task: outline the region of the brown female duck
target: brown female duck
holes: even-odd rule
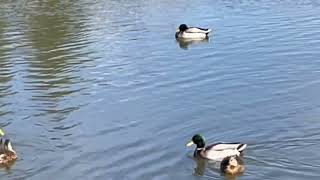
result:
[[[13,149],[11,143],[9,139],[5,139],[4,142],[1,138],[0,140],[0,147],[1,145],[0,152],[0,166],[5,166],[13,162],[17,159],[17,155],[15,151]]]
[[[243,173],[245,169],[242,159],[238,156],[230,156],[223,159],[220,165],[220,169],[223,173],[231,175],[238,175]]]
[[[11,143],[9,139],[3,139],[1,138],[0,141],[0,166],[7,166],[13,163],[17,158],[17,153],[13,149]],[[5,135],[4,131],[0,128],[0,137],[4,137],[3,136]]]

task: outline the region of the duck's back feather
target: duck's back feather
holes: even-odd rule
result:
[[[206,34],[210,32],[211,30],[212,29],[208,29],[196,27],[191,27],[189,28],[184,32],[189,33],[205,33]]]
[[[246,148],[247,145],[246,144],[238,143],[217,143],[210,145],[205,148],[208,150],[223,151],[223,150],[232,149],[236,150],[241,152],[242,151]]]
[[[199,33],[193,32],[195,33],[191,33],[184,31],[186,32],[181,32],[177,34],[176,33],[176,37],[180,38],[195,39],[204,39],[208,37],[207,34],[203,33]]]
[[[223,150],[207,150],[200,153],[202,153],[201,155],[206,158],[211,160],[218,161],[222,161],[225,157],[232,156],[239,156],[240,154],[240,152],[235,149],[225,149]]]

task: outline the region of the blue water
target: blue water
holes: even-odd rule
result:
[[[192,157],[193,150],[184,146],[196,132],[202,134],[208,142],[225,141],[239,141],[249,144],[244,156],[246,172],[236,179],[311,179],[319,179],[320,156],[318,152],[320,136],[319,129],[320,99],[318,95],[320,88],[320,3],[312,0],[284,1],[195,1],[188,0],[164,1],[118,1],[106,0],[98,2],[83,0],[71,3],[67,1],[55,2],[46,1],[0,2],[0,124],[12,141],[20,159],[9,169],[0,169],[0,174],[7,179],[156,179],[225,179],[213,165],[195,161]],[[175,29],[182,23],[214,29],[208,41],[184,43],[174,40]]]

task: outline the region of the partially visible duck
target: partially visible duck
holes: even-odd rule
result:
[[[13,162],[17,159],[17,155],[15,151],[13,149],[11,143],[9,139],[5,139],[3,143],[3,139],[0,139],[0,166],[6,166]]]
[[[242,159],[238,156],[230,156],[225,158],[224,158],[221,163],[220,168],[221,172],[225,173],[226,174],[234,175],[238,175],[243,173],[245,169]]]
[[[208,35],[210,31],[211,33],[211,29],[208,29],[196,27],[189,27],[185,24],[181,24],[177,30],[175,36],[177,38],[194,39],[203,39],[208,38]]]
[[[192,137],[192,140],[185,146],[192,146],[194,143],[196,146],[196,148],[194,152],[194,157],[199,157],[211,160],[217,161],[221,161],[225,158],[231,156],[239,156],[241,152],[245,149],[247,145],[246,144],[238,143],[217,143],[206,146],[205,147],[205,142],[204,138],[201,135],[197,134]]]
[[[4,136],[5,135],[4,131],[0,128],[0,137]]]

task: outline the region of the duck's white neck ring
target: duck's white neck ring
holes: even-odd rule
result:
[[[196,150],[204,150],[206,148],[196,148]]]

